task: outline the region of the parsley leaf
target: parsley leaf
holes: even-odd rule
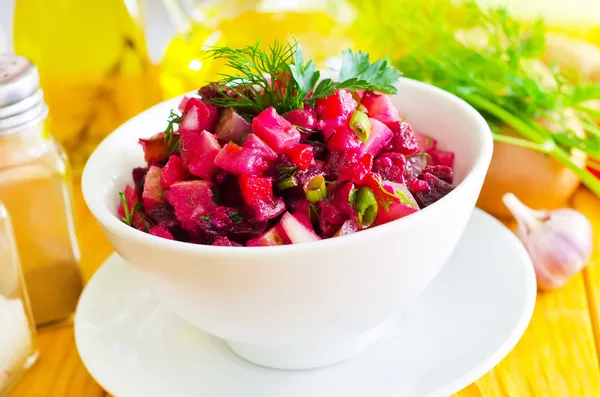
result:
[[[290,72],[297,85],[298,95],[302,98],[306,97],[312,90],[315,85],[318,81],[321,73],[317,70],[316,65],[311,58],[305,65],[303,51],[299,43],[294,54],[294,63],[289,65]]]
[[[388,60],[379,60],[373,63],[370,62],[368,53],[360,51],[354,53],[349,48],[342,53],[342,61],[339,82],[335,88],[342,89],[348,89],[354,91],[358,89],[363,89],[392,94],[397,92],[395,84],[402,75],[398,70],[391,66]]]

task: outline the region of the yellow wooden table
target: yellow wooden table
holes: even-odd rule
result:
[[[591,263],[583,272],[558,291],[539,295],[531,323],[518,345],[496,368],[459,393],[455,397],[505,396],[518,397],[536,396],[551,397],[600,397],[600,372],[599,368],[600,346],[600,201],[582,187],[573,198],[570,205],[584,213],[593,221],[595,230],[595,251]],[[10,394],[10,397],[86,397],[105,396],[106,392],[92,379],[80,360],[74,342],[73,328],[69,326],[42,329],[39,335],[40,357],[38,362]],[[76,198],[82,254],[82,267],[85,280],[89,279],[94,272],[113,250],[93,218],[85,206],[79,192]]]

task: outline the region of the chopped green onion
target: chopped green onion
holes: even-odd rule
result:
[[[326,181],[322,175],[315,176],[305,185],[304,190],[306,197],[310,203],[315,203],[321,201],[327,197],[327,192]]]
[[[298,184],[297,180],[295,176],[290,176],[280,180],[277,184],[277,188],[280,190],[286,190],[284,189],[292,188],[298,186]]]
[[[355,207],[357,214],[358,223],[363,227],[369,227],[375,220],[377,216],[378,210],[378,206],[376,197],[371,188],[367,187],[362,187],[356,192],[355,201]]]
[[[349,123],[351,128],[359,139],[363,142],[366,142],[368,138],[372,128],[371,123],[368,117],[364,112],[360,110],[356,110],[352,115]]]

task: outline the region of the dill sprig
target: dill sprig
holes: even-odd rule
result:
[[[482,113],[492,128],[496,141],[529,148],[549,155],[573,171],[595,194],[600,195],[600,182],[590,172],[571,161],[571,149],[580,150],[593,159],[600,159],[600,130],[594,121],[600,114],[586,106],[587,101],[600,99],[600,86],[589,83],[575,74],[561,71],[554,65],[547,66],[540,60],[545,59],[546,46],[545,41],[546,29],[542,19],[530,24],[523,24],[512,18],[505,8],[482,9],[470,0],[458,6],[449,0],[396,1],[393,5],[383,0],[364,2],[353,0],[361,15],[361,30],[373,51],[395,49],[396,53],[392,55],[395,66],[402,70],[407,77],[427,82],[461,97]],[[569,112],[582,122],[585,132],[583,136],[570,128],[569,118],[564,116]],[[559,127],[551,130],[540,125],[540,120],[550,120]],[[517,133],[517,138],[509,134],[504,126]]]
[[[126,199],[125,194],[122,192],[119,194],[121,202],[123,206],[125,216],[121,218],[121,221],[132,227],[136,227],[139,225],[134,224],[133,215],[137,212],[143,210],[143,206],[139,203],[134,204],[130,209]]]
[[[305,103],[314,105],[315,100],[332,94],[339,89],[354,91],[361,89],[390,93],[396,93],[395,83],[401,75],[387,60],[381,60],[371,63],[368,54],[360,51],[353,53],[350,49],[342,53],[342,68],[338,82],[328,78],[320,80],[321,74],[314,61],[310,59],[305,62],[303,50],[297,41],[290,43],[283,43],[276,41],[264,51],[259,41],[252,45],[237,49],[226,47],[213,48],[206,53],[209,58],[224,60],[230,72],[220,74],[220,80],[210,86],[217,94],[203,99],[219,107],[233,107],[240,115],[250,118],[272,105],[280,115],[292,110],[304,108]]]
[[[171,110],[167,120],[168,124],[163,134],[163,138],[167,143],[169,150],[169,155],[178,150],[180,141],[179,136],[176,132],[175,126],[180,124],[184,116],[178,114],[173,110]]]

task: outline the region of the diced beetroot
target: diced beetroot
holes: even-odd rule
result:
[[[400,117],[397,110],[393,104],[390,97],[386,95],[377,93],[371,91],[367,91],[362,95],[361,104],[367,108],[369,117],[374,118],[387,125],[400,120]]]
[[[161,162],[165,160],[169,152],[169,148],[168,144],[164,138],[164,133],[158,133],[148,139],[139,139],[139,143],[141,144],[144,151],[144,158],[147,163],[152,164]]]
[[[314,109],[308,106],[302,109],[293,110],[284,114],[283,117],[287,120],[292,124],[296,126],[310,130],[316,130],[317,120],[316,115]]]
[[[302,170],[306,170],[314,161],[313,152],[313,147],[308,144],[296,144],[285,151],[291,161],[296,165]]]
[[[158,204],[164,202],[164,193],[163,189],[161,185],[161,168],[156,166],[151,166],[146,174],[143,193],[142,195],[144,207],[147,211],[151,209]]]
[[[391,130],[384,124],[378,120],[370,117],[371,127],[371,131],[368,137],[367,141],[362,144],[360,151],[361,154],[369,153],[374,156],[377,156],[382,149],[392,140],[393,134]]]
[[[174,207],[177,218],[181,223],[183,228],[187,230],[194,214],[199,215],[209,214],[216,206],[213,200],[213,193],[212,189],[214,185],[212,182],[199,180],[174,183],[165,193],[165,195],[170,204]]]
[[[252,122],[252,132],[264,141],[277,153],[282,153],[288,148],[296,144],[300,141],[300,133],[291,123],[281,116],[277,114],[276,110],[271,106],[255,117]]]
[[[355,152],[345,152],[344,158],[339,165],[339,180],[353,181],[355,183],[360,183],[367,174],[372,170],[373,158],[371,154],[367,153],[361,156],[361,155]]]
[[[328,96],[328,97],[316,100],[316,105],[315,109],[317,114],[324,120],[331,120],[337,118],[347,119],[357,108],[357,103],[349,91],[341,90],[336,90],[334,94]]]
[[[267,246],[284,245],[289,243],[284,236],[281,235],[278,227],[274,227],[269,230],[260,236],[256,238],[252,239],[247,242],[246,246]]]
[[[377,217],[374,223],[374,226],[383,224],[399,219],[416,212],[420,209],[419,208],[401,203],[396,203],[389,205],[387,210],[380,207],[378,213]]]
[[[304,109],[293,110],[282,115],[287,120],[293,125],[301,128],[306,131],[300,131],[301,139],[306,139],[311,133],[307,131],[314,131],[317,127],[317,120],[316,115],[313,108],[309,107],[305,107]]]
[[[316,234],[312,228],[304,222],[300,221],[296,216],[286,212],[281,219],[280,224],[282,229],[289,240],[294,244],[308,242],[312,242],[321,240],[321,238]]]
[[[454,160],[454,153],[452,152],[442,150],[438,148],[438,142],[434,139],[420,133],[415,132],[415,134],[419,149],[419,151],[429,154],[430,158],[428,163],[432,165],[442,165],[447,166],[452,168]]]
[[[159,237],[171,240],[175,240],[172,234],[165,227],[161,226],[155,226],[151,228],[150,227],[149,234]]]
[[[227,236],[231,239],[241,243],[245,243],[249,240],[258,237],[263,234],[266,230],[268,225],[267,221],[261,221],[251,217],[252,216],[244,216],[240,222],[233,223],[231,227],[226,231]]]
[[[418,178],[414,178],[408,181],[408,187],[412,193],[418,192],[422,193],[426,193],[430,191],[432,189],[431,188],[428,183],[423,180],[417,179]]]
[[[436,147],[433,151],[430,152],[431,157],[433,165],[439,165],[448,167],[452,168],[454,161],[454,153],[452,152],[441,150]]]
[[[216,127],[216,136],[223,141],[231,141],[238,142],[241,140],[245,133],[251,131],[251,124],[247,122],[244,118],[237,114],[233,108],[225,108]]]
[[[413,131],[413,133],[417,142],[418,150],[419,152],[423,152],[427,153],[428,152],[432,149],[436,147],[437,143],[438,142],[434,139],[428,136],[416,131]]]
[[[325,177],[326,171],[325,173],[325,168],[323,163],[318,163],[314,162],[316,163],[310,165],[305,171],[298,171],[295,175],[297,179],[299,186],[303,186],[309,182],[313,177],[320,175]]]
[[[184,181],[189,179],[189,173],[182,160],[179,156],[175,155],[171,155],[165,166],[161,169],[161,175],[160,179],[162,188],[167,189],[173,184],[179,182]]]
[[[402,183],[391,182],[389,181],[384,181],[383,183],[384,187],[388,190],[393,189],[391,190],[397,194],[400,194],[406,197],[407,200],[411,202],[414,206],[418,207],[418,204],[414,197],[406,185]]]
[[[214,160],[215,165],[235,175],[248,175],[255,176],[263,174],[269,167],[269,163],[266,159],[263,151],[259,149],[246,147],[241,147],[233,143],[228,143],[218,153]]]
[[[453,171],[451,167],[443,165],[427,165],[423,171],[424,172],[433,174],[436,177],[448,183],[452,184],[453,180]]]
[[[426,172],[421,175],[421,179],[428,184],[430,190],[424,191],[419,191],[411,189],[413,184],[409,184],[409,187],[420,208],[424,208],[434,203],[442,198],[453,190],[453,186],[450,184],[438,178],[432,174]]]
[[[326,128],[323,132],[326,139],[326,145],[329,150],[348,151],[359,150],[363,144],[352,129],[346,124],[346,125],[333,129]]]
[[[234,242],[230,241],[227,237],[223,236],[216,238],[212,244],[210,245],[217,246],[222,246],[237,247],[241,247],[242,245],[236,242]]]
[[[335,234],[334,236],[336,237],[351,234],[358,232],[361,228],[356,219],[352,218],[345,221],[340,228]]]
[[[184,95],[180,102],[178,106],[178,110],[182,113],[185,111],[186,107],[187,104],[190,98]]]
[[[179,225],[175,212],[172,206],[169,203],[165,202],[155,206],[147,211],[147,213],[150,219],[155,225],[164,227],[170,231],[176,229]]]
[[[264,158],[269,161],[275,160],[277,157],[277,153],[272,149],[263,141],[259,137],[252,133],[247,135],[243,142],[241,146],[245,148],[252,148],[260,150],[264,154]]]
[[[134,183],[136,192],[139,198],[143,197],[142,196],[144,184],[146,174],[148,170],[148,167],[137,167],[132,170],[132,176]]]
[[[344,214],[328,200],[324,200],[318,203],[320,215],[319,220],[319,226],[321,230],[322,236],[326,238],[331,237],[339,230],[344,221],[348,219],[348,215]]]
[[[127,203],[129,213],[131,213],[133,208],[136,204],[141,203],[135,188],[128,184],[125,188],[124,192],[125,200]],[[119,201],[117,212],[120,218],[125,218],[125,210],[122,201]]]
[[[400,183],[405,183],[406,160],[404,156],[399,153],[390,152],[382,154],[382,155],[374,160],[373,167],[373,171],[379,173],[384,180]]]
[[[339,182],[327,188],[329,193],[327,198],[319,203],[320,209],[319,225],[324,237],[331,237],[337,233],[344,222],[351,217],[355,217],[355,213],[350,200],[354,185],[350,182]]]
[[[396,121],[388,125],[393,133],[393,137],[387,148],[390,151],[397,152],[406,155],[417,154],[419,150],[419,146],[411,125],[405,121]]]
[[[226,236],[232,241],[239,243],[244,244],[250,239],[256,238],[266,231],[267,225],[267,221],[260,221],[246,214],[242,214],[233,208],[219,206],[209,213],[194,215],[191,224],[188,228],[190,234],[195,241],[206,244],[212,244],[215,240],[221,236]]]
[[[418,177],[426,166],[429,156],[423,152],[419,154],[406,156],[406,163],[405,172],[404,176],[405,180],[411,180]]]
[[[271,178],[241,175],[238,179],[243,200],[248,206],[254,217],[259,220],[264,221],[274,218],[285,211],[285,203],[281,197],[274,197]]]
[[[314,206],[311,208],[312,204],[307,200],[304,194],[302,194],[302,197],[296,200],[287,200],[289,205],[287,206],[290,212],[296,215],[298,219],[312,226],[312,222],[318,223],[318,219],[317,214],[313,212]]]
[[[353,183],[349,182],[338,182],[332,186],[332,191],[329,198],[334,205],[343,213],[350,216],[354,214],[354,210],[350,201],[351,196],[353,191],[355,187]]]
[[[205,103],[201,98],[192,97],[185,103],[185,107],[183,112],[185,115],[184,119],[180,128],[188,128],[183,125],[189,114],[194,113],[196,114],[197,124],[195,131],[198,132],[205,130],[210,132],[214,132],[218,118],[218,113],[217,109],[214,105]],[[196,107],[196,111],[192,109]]]
[[[317,160],[327,161],[328,156],[329,154],[329,150],[328,150],[323,142],[314,141],[310,140],[312,141],[306,141],[306,143],[311,145],[313,148],[313,157]]]
[[[184,131],[181,134],[180,152],[183,162],[191,174],[206,179],[212,178],[218,167],[215,164],[215,158],[221,149],[216,136],[205,130],[199,133]]]

